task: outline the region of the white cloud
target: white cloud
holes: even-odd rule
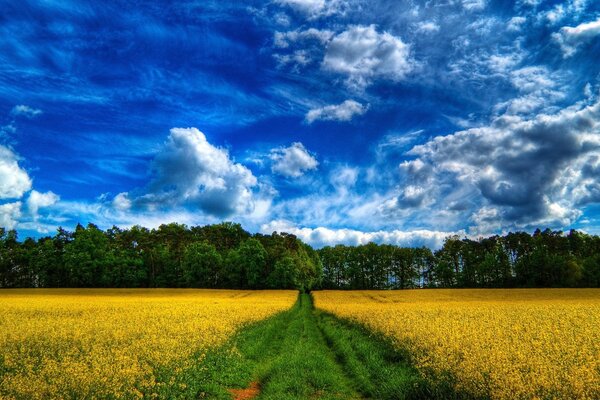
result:
[[[23,194],[30,190],[32,185],[32,182],[27,172],[20,167],[18,163],[18,157],[11,149],[0,145],[0,199],[21,198]]]
[[[13,124],[15,123],[11,123],[0,127],[0,139],[2,139],[10,136],[16,133],[16,126]]]
[[[14,202],[0,205],[0,227],[3,227],[7,229],[13,229],[17,226],[18,220],[21,216],[21,202]]]
[[[374,25],[368,26],[353,26],[332,38],[327,47],[325,56],[322,65],[323,69],[346,75],[348,85],[361,88],[369,85],[374,78],[383,78],[398,81],[404,79],[415,67],[415,61],[410,58],[410,46],[406,44],[398,37],[394,36],[387,32],[378,33]]]
[[[513,32],[521,30],[526,21],[526,18],[521,16],[515,16],[517,17],[512,17],[508,22],[507,27],[508,31],[513,31]]]
[[[600,35],[600,18],[595,21],[583,23],[575,27],[562,27],[558,33],[553,34],[553,37],[561,47],[564,58],[569,57],[575,54],[579,46],[585,42],[599,35]]]
[[[287,232],[295,235],[305,242],[317,248],[339,244],[354,245],[360,245],[372,242],[383,244],[392,244],[407,247],[418,247],[425,246],[434,249],[441,248],[446,237],[458,234],[464,236],[464,231],[458,232],[448,232],[425,230],[401,231],[402,230],[378,231],[365,232],[357,230],[347,229],[333,229],[324,227],[310,228],[301,228],[287,221],[281,220],[276,220],[261,226],[261,231],[267,235],[275,231],[280,232]]]
[[[564,226],[574,222],[581,214],[580,206],[600,201],[600,186],[596,179],[600,170],[600,139],[596,136],[600,126],[600,102],[589,106],[575,105],[555,114],[540,114],[530,118],[508,115],[497,118],[488,126],[470,129],[445,136],[436,137],[423,145],[416,146],[407,154],[417,156],[416,160],[402,165],[407,170],[412,169],[435,195],[438,208],[460,198],[466,206],[457,218],[468,217],[477,227],[484,223],[490,230],[501,225],[505,227],[510,225],[519,227],[531,225]]]
[[[417,30],[421,32],[437,32],[440,30],[440,26],[434,22],[432,21],[425,21],[417,24]]]
[[[33,118],[38,116],[42,114],[42,110],[33,108],[29,106],[25,105],[17,105],[12,109],[11,114],[17,116],[23,116],[29,118]]]
[[[310,124],[317,120],[349,121],[355,116],[363,115],[368,110],[368,105],[365,106],[353,100],[347,100],[342,103],[337,105],[330,105],[309,110],[305,117],[306,122]]]
[[[313,62],[322,50],[323,45],[327,43],[334,34],[333,31],[312,28],[305,30],[296,30],[284,32],[275,32],[273,42],[274,47],[280,51],[290,50],[287,54],[283,53],[276,53],[272,55],[277,62],[279,67],[283,67],[292,64],[294,70],[298,71],[299,67],[303,67]],[[296,44],[300,43],[303,48],[297,48]]]
[[[567,18],[576,18],[580,16],[585,10],[589,1],[590,0],[567,0],[555,5],[554,7],[546,11],[539,14],[538,17],[540,19],[545,19],[550,25],[554,25]]]
[[[315,157],[306,150],[302,143],[296,142],[286,148],[283,147],[271,150],[270,158],[273,162],[272,166],[272,170],[274,173],[282,175],[286,177],[295,178],[302,176],[307,171],[317,169],[318,163]]]
[[[462,0],[462,4],[465,9],[472,11],[481,10],[485,8],[487,4],[487,0]]]
[[[348,7],[347,1],[341,0],[275,0],[277,4],[288,6],[297,11],[305,15],[310,19],[314,19],[341,13]]]
[[[535,66],[531,66],[503,72],[505,77],[522,95],[498,104],[494,107],[498,111],[502,111],[507,114],[528,114],[533,115],[546,112],[553,110],[553,104],[560,100],[564,99],[568,80],[559,71],[551,71],[544,67]],[[507,69],[512,67],[507,66]]]
[[[36,230],[39,232],[47,232],[47,225],[43,223],[38,223],[39,213],[40,209],[55,205],[59,200],[59,196],[50,191],[42,193],[32,189],[32,181],[27,172],[18,165],[19,158],[12,150],[4,146],[0,146],[0,200],[14,199],[14,201],[0,205],[0,227],[5,227],[10,229],[17,228]],[[24,199],[29,191],[28,198]]]
[[[116,195],[112,202],[113,207],[117,208],[116,209],[121,211],[125,211],[130,209],[132,205],[132,203],[128,196],[128,193],[124,192],[123,192]]]
[[[355,186],[359,175],[359,171],[358,168],[351,167],[347,166],[344,166],[333,169],[330,174],[330,182],[335,189],[340,193],[344,194],[348,192],[348,190]]]
[[[223,217],[238,213],[251,212],[254,206],[252,188],[257,185],[257,180],[248,168],[232,160],[226,149],[213,146],[207,140],[204,134],[195,128],[172,128],[167,140],[154,159],[152,165],[153,178],[143,194],[137,197],[124,193],[118,194],[113,203],[117,206],[127,206],[126,198],[134,205],[154,209],[181,206],[202,210],[207,214]]]
[[[274,46],[278,48],[288,48],[291,44],[299,41],[314,40],[320,43],[327,43],[335,33],[329,30],[320,30],[313,28],[305,30],[297,30],[285,32],[276,32],[274,35]]]
[[[55,204],[60,200],[59,196],[54,193],[50,191],[45,193],[41,193],[35,190],[32,190],[29,195],[27,202],[27,206],[31,215],[35,218],[37,218],[39,209],[51,206]]]
[[[308,51],[300,49],[302,50],[297,50],[290,54],[274,54],[273,56],[277,62],[279,67],[285,66],[289,64],[293,64],[295,69],[299,66],[305,66],[312,62],[312,59]]]

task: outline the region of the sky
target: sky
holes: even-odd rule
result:
[[[600,3],[592,0],[546,1],[439,0],[435,1],[308,0],[135,2],[121,1],[20,0],[4,2],[0,16],[0,226],[18,230],[20,237],[52,235],[59,226],[69,229],[90,222],[102,227],[140,225],[151,228],[170,222],[201,225],[234,220],[251,232],[289,231],[314,246],[373,242],[437,248],[449,234],[474,237],[540,228],[600,232]]]

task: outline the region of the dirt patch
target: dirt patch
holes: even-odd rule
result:
[[[250,384],[248,388],[242,389],[227,389],[232,395],[234,400],[248,400],[253,399],[259,395],[260,391],[259,383],[255,381]]]

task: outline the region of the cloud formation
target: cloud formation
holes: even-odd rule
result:
[[[30,190],[32,186],[32,182],[27,172],[19,166],[17,156],[12,150],[7,147],[0,145],[0,199],[10,199],[21,198],[24,194]]]
[[[22,215],[21,210],[22,202],[14,202],[10,203],[0,204],[0,227],[8,229],[12,229],[16,228],[18,221]]]
[[[339,244],[352,245],[362,245],[370,242],[379,243],[393,244],[406,247],[419,247],[424,246],[435,249],[442,246],[445,238],[456,234],[464,235],[464,231],[456,232],[448,232],[425,230],[403,231],[399,230],[377,231],[366,232],[352,229],[332,229],[324,227],[310,228],[301,228],[287,221],[281,220],[276,220],[261,226],[261,231],[266,234],[274,232],[285,232],[293,234],[305,242],[317,248]]]
[[[165,209],[171,207],[186,207],[202,211],[207,214],[222,217],[252,211],[254,203],[253,198],[253,189],[257,184],[257,179],[248,168],[232,160],[227,150],[210,144],[203,133],[195,128],[172,128],[168,138],[153,160],[151,170],[152,180],[142,194],[138,196],[122,193],[113,200],[113,204],[120,208],[127,208],[131,205],[149,209]]]
[[[597,20],[580,24],[574,27],[570,27],[568,26],[561,28],[559,32],[554,34],[553,37],[560,46],[564,57],[568,57],[572,56],[576,53],[579,46],[595,37],[600,35],[600,17]]]
[[[0,205],[0,227],[11,229],[21,226],[29,221],[36,221],[40,215],[40,209],[49,207],[55,204],[59,201],[59,196],[50,191],[45,193],[42,193],[32,189],[32,180],[27,172],[18,164],[19,158],[10,148],[0,145],[0,201],[10,201]],[[25,203],[27,207],[24,207],[25,196],[29,193]]]
[[[12,109],[11,114],[15,116],[23,116],[27,118],[33,118],[38,116],[42,114],[42,110],[33,108],[29,106],[25,105],[17,105]]]
[[[475,208],[467,207],[471,221],[476,226],[488,226],[491,231],[501,226],[564,226],[574,222],[581,214],[577,207],[600,199],[595,182],[596,165],[600,159],[600,138],[596,135],[600,128],[600,103],[585,106],[575,105],[552,115],[540,114],[530,119],[514,116],[504,116],[496,119],[488,126],[461,131],[450,135],[437,137],[422,145],[415,146],[408,154],[417,158],[404,166],[407,170],[412,169],[412,174],[421,174],[420,179],[428,182],[428,188],[435,193],[438,208],[451,203],[449,199],[458,198],[475,203]]]
[[[351,27],[332,38],[327,47],[322,66],[326,70],[342,74],[347,76],[347,82],[350,86],[363,87],[370,85],[373,78],[377,77],[397,81],[404,79],[415,67],[415,62],[410,55],[410,46],[402,41],[402,39],[387,32],[379,33],[375,25],[363,26],[358,25]]]
[[[287,147],[282,147],[271,150],[270,157],[272,163],[271,172],[290,178],[297,178],[303,175],[308,171],[312,170],[316,170],[319,163],[313,155],[309,153],[302,143],[296,142]]]
[[[310,124],[317,120],[340,121],[350,121],[353,117],[362,115],[367,111],[368,107],[361,104],[353,100],[347,100],[342,103],[337,105],[329,105],[309,110],[305,117],[306,122]]]
[[[60,197],[51,191],[44,193],[39,192],[35,190],[32,190],[29,195],[27,202],[27,206],[30,213],[34,218],[37,218],[40,207],[41,208],[49,207],[55,204],[59,201]]]
[[[347,7],[347,1],[343,0],[276,0],[277,4],[288,6],[297,11],[312,19],[329,16],[340,13]]]

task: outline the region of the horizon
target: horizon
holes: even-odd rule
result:
[[[371,242],[436,248],[450,235],[473,237],[543,229],[600,233],[600,63],[600,3],[583,0],[564,1],[521,0],[511,3],[483,0],[413,1],[408,4],[379,0],[277,0],[243,2],[218,1],[165,3],[148,6],[80,1],[39,3],[27,1],[6,5],[0,37],[0,227],[17,230],[22,237],[51,236],[59,226],[72,231],[78,223],[94,222],[101,229],[139,225],[150,228],[171,222],[199,226],[234,220],[250,233],[288,232],[315,246]]]

